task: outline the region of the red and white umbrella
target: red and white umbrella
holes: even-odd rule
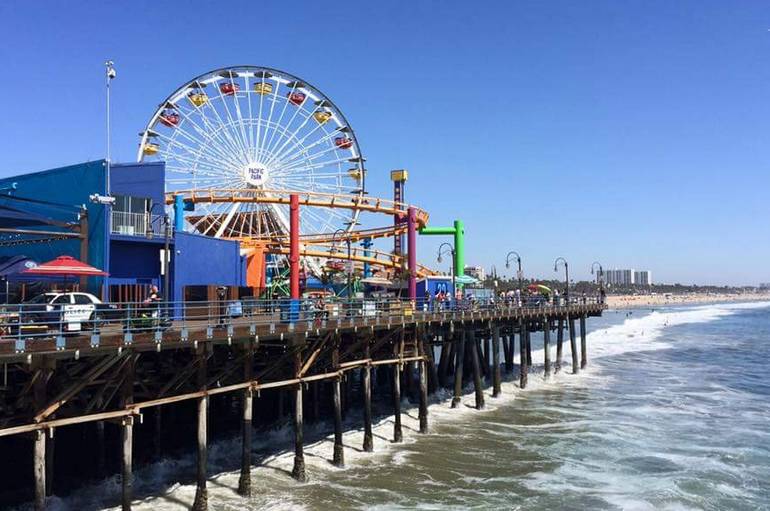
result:
[[[61,276],[65,277],[70,276],[78,277],[99,276],[107,276],[108,273],[82,262],[77,260],[70,256],[60,256],[55,259],[26,270],[21,273],[28,275],[53,276]]]

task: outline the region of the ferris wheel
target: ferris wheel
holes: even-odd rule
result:
[[[215,70],[197,77],[181,86],[160,104],[141,134],[137,161],[160,160],[166,163],[166,192],[201,193],[226,191],[232,195],[232,201],[196,204],[194,212],[186,216],[186,230],[215,237],[269,240],[285,237],[289,230],[289,207],[279,201],[258,201],[254,197],[273,198],[293,192],[308,192],[350,198],[363,196],[365,188],[364,161],[354,132],[340,110],[321,91],[297,77],[275,69],[251,66],[238,66]],[[308,206],[302,209],[302,235],[319,235],[341,229],[352,230],[357,221],[359,210]]]

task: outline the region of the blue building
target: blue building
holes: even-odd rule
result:
[[[229,296],[236,296],[238,287],[245,285],[245,260],[240,254],[240,243],[173,230],[174,219],[166,216],[165,193],[165,168],[164,163],[112,164],[110,174],[110,195],[116,199],[112,205],[92,200],[93,195],[107,196],[106,162],[101,160],[0,179],[0,225],[14,225],[4,229],[0,238],[0,256],[24,255],[41,262],[63,255],[69,255],[110,273],[108,278],[88,278],[87,290],[108,301],[137,301],[144,298],[150,285],[163,286],[165,269],[162,264],[165,245],[168,241],[170,255],[169,276],[169,289],[161,292],[171,300],[196,299],[215,299],[214,287],[223,286],[230,288]],[[80,239],[72,233],[85,226]]]

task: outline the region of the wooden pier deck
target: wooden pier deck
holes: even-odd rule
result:
[[[196,410],[197,492],[193,510],[207,509],[206,470],[208,411],[211,399],[227,399],[239,409],[243,442],[239,493],[250,495],[252,422],[265,414],[254,402],[254,397],[271,391],[280,410],[291,404],[295,434],[294,478],[306,480],[303,447],[304,414],[319,415],[322,386],[330,391],[328,406],[335,426],[334,464],[344,464],[341,415],[351,406],[353,374],[360,383],[364,451],[373,450],[371,406],[373,389],[371,371],[379,370],[383,377],[376,379],[392,397],[395,418],[394,441],[401,440],[400,410],[402,389],[419,400],[420,432],[428,433],[427,395],[440,387],[454,387],[453,407],[457,405],[466,378],[474,382],[477,408],[484,407],[483,380],[490,382],[493,396],[500,394],[501,372],[514,370],[515,339],[519,337],[519,383],[526,388],[531,356],[530,333],[544,332],[546,376],[562,367],[564,340],[570,343],[571,370],[576,373],[587,364],[586,318],[602,315],[603,303],[578,303],[560,306],[521,307],[508,305],[440,311],[416,309],[407,302],[373,312],[326,318],[305,318],[300,314],[289,323],[278,311],[242,317],[176,321],[164,328],[129,329],[124,323],[106,324],[94,331],[29,339],[19,335],[0,338],[0,361],[5,371],[0,403],[0,440],[25,442],[31,435],[33,470],[27,477],[37,510],[44,510],[55,473],[52,466],[54,433],[58,428],[97,424],[95,443],[104,443],[104,423],[115,423],[120,429],[120,459],[123,509],[131,508],[134,430],[140,422],[147,435],[161,437],[167,412],[173,417],[173,405],[194,404]],[[150,409],[154,421],[143,421]],[[556,357],[551,360],[552,344],[556,344]]]

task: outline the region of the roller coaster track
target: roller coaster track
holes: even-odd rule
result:
[[[391,215],[405,216],[410,205],[403,203],[378,198],[309,192],[279,190],[247,189],[212,189],[208,190],[176,191],[166,195],[166,204],[173,204],[175,195],[181,195],[186,203],[198,204],[203,203],[256,203],[289,205],[291,194],[299,195],[299,206],[328,207]],[[424,227],[427,223],[429,216],[427,212],[419,208],[415,208],[418,228]]]
[[[410,205],[385,199],[307,192],[276,190],[211,189],[213,190],[178,191],[166,194],[166,204],[173,204],[175,195],[181,195],[185,203],[191,204],[238,203],[254,203],[290,205],[290,194],[298,194],[300,206],[339,208],[394,216],[405,217]],[[301,245],[300,256],[317,258],[325,260],[350,260],[360,263],[365,263],[399,272],[406,264],[405,258],[396,254],[358,247],[351,247],[349,258],[346,246],[348,239],[352,244],[367,239],[382,238],[405,234],[407,229],[405,224],[368,229],[352,230],[335,237],[334,233],[307,234],[300,236]],[[261,246],[270,254],[289,255],[289,240],[287,235],[267,238],[241,237],[227,238],[238,240],[244,249]],[[417,228],[426,226],[429,216],[427,212],[416,207]],[[430,268],[420,265],[417,269],[417,277],[439,274]]]

